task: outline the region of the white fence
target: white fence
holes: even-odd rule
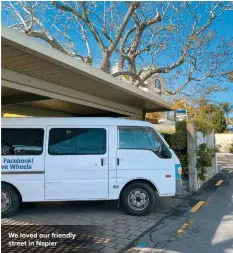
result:
[[[197,131],[197,148],[201,145],[199,144],[205,143],[207,144],[207,148],[208,147],[214,148],[216,144],[215,143],[215,136],[214,132],[210,133],[211,134],[206,134],[206,135],[201,132]],[[200,188],[202,184],[209,180],[211,178],[218,173],[218,169],[217,164],[216,155],[215,155],[212,160],[212,167],[207,168],[206,178],[205,182],[198,179],[197,185],[198,183],[198,188]]]
[[[201,186],[204,183],[214,176],[214,175],[218,173],[218,168],[216,159],[216,155],[215,154],[212,160],[212,166],[208,168],[206,168],[206,179],[207,180],[203,181],[200,180],[198,175],[199,171],[197,169],[197,163],[199,158],[197,154],[197,150],[199,146],[203,143],[207,143],[207,147],[211,147],[214,148],[215,146],[215,138],[214,133],[211,133],[207,135],[205,135],[201,132],[196,131],[196,130],[195,126],[193,122],[188,122],[187,125],[187,150],[189,165],[188,164],[189,170],[189,187],[190,191],[196,192]]]
[[[206,134],[206,135],[199,131],[197,131],[197,147],[198,147],[201,145],[199,144],[206,143],[208,147],[214,147],[215,145],[215,139],[214,132],[210,133],[211,134]]]

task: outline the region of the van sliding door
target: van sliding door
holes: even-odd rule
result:
[[[108,199],[108,126],[82,126],[78,127],[74,126],[50,126],[48,129],[48,139],[45,166],[45,199],[52,200],[87,200]]]

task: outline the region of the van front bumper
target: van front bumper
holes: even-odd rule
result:
[[[182,193],[182,179],[181,178],[177,178],[176,181],[176,195],[181,195]]]

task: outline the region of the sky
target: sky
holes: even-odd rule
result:
[[[212,25],[212,29],[214,29],[219,36],[231,36],[233,39],[233,16],[232,12],[228,11],[222,16]],[[224,86],[231,86],[228,91],[224,92],[222,92],[214,93],[211,97],[212,100],[218,102],[231,102],[233,105],[233,83],[230,83],[226,81],[223,81],[222,84]],[[8,14],[3,10],[2,11],[2,22],[5,24],[12,24],[13,21],[9,18]],[[93,51],[95,55],[98,55],[98,48],[94,46],[95,41],[93,41],[91,46],[92,46],[94,51]],[[75,37],[75,33],[71,33],[70,35],[72,39],[76,40],[76,42],[78,45],[80,44],[77,38],[77,34]],[[162,58],[162,57],[159,59],[160,63],[167,65],[166,64],[168,60],[169,59]],[[47,11],[47,15],[53,15],[52,11]],[[84,48],[80,45],[81,50],[85,50]],[[213,47],[214,45],[215,41],[214,43],[213,41]],[[233,118],[233,113],[231,115]],[[174,50],[174,54],[176,53]],[[146,56],[145,59],[146,61]],[[182,81],[184,80],[179,80]]]
[[[221,19],[212,26],[215,27],[217,32],[222,35],[225,35],[231,33],[232,35],[233,31],[233,12],[227,11],[224,15],[224,16],[220,18]],[[224,92],[220,92],[213,94],[213,99],[218,102],[229,102],[233,104],[233,83],[231,83],[227,82],[228,85],[231,86],[228,91]],[[231,113],[230,116],[233,117],[233,113]]]

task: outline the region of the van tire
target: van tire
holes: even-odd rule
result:
[[[2,218],[6,218],[15,214],[15,212],[19,209],[20,203],[20,197],[18,193],[13,186],[10,185],[5,183],[2,183],[1,189],[2,199],[1,201],[6,200],[6,199],[10,201],[8,208],[5,210],[2,209],[1,212]],[[4,197],[5,195],[5,199]]]
[[[150,185],[146,183],[136,182],[127,186],[123,191],[121,197],[121,203],[124,210],[127,214],[135,216],[142,216],[150,214],[155,204],[156,200],[156,194],[155,192]],[[133,204],[136,202],[131,200],[136,198],[137,199],[136,204],[137,204],[141,205],[141,201],[143,203],[144,207],[143,206],[139,207],[137,207]]]

